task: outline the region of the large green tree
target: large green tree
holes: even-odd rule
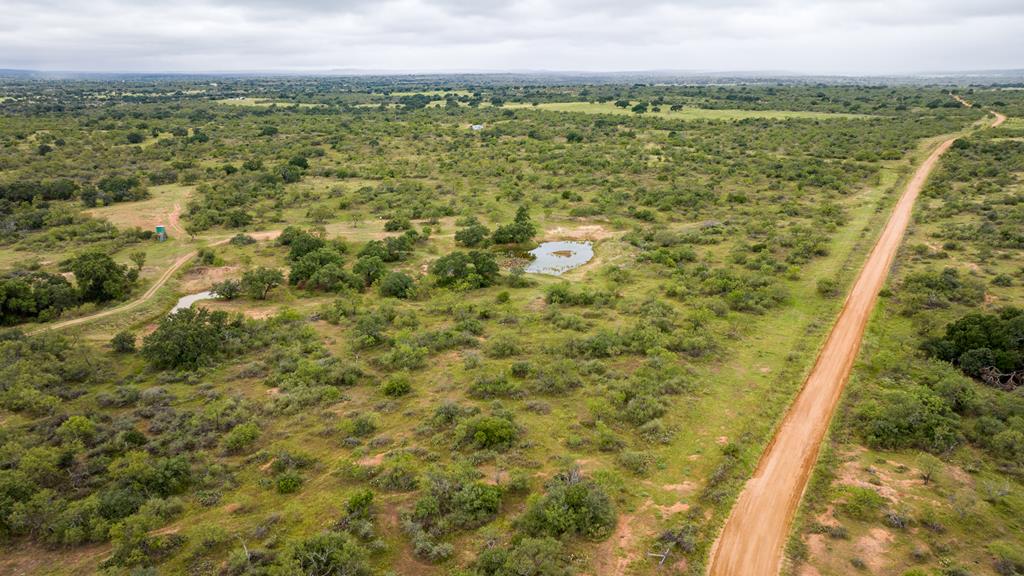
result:
[[[117,263],[108,255],[97,251],[90,251],[75,257],[70,264],[70,269],[74,273],[78,289],[82,299],[86,301],[101,302],[124,298],[137,278],[138,271]]]

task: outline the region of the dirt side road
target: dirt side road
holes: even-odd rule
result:
[[[773,576],[779,573],[784,548],[792,520],[816,461],[822,440],[860,347],[865,327],[911,217],[913,205],[925,182],[940,156],[951,146],[955,137],[941,143],[916,171],[896,205],[879,239],[869,255],[811,372],[761,459],[753,476],[747,483],[736,502],[711,553],[708,573],[712,576]],[[1004,116],[996,113],[993,128],[1006,120]]]
[[[198,251],[194,250],[177,258],[148,289],[144,294],[137,299],[130,301],[116,307],[104,310],[91,315],[58,322],[42,326],[28,333],[29,336],[47,331],[71,327],[123,312],[134,308],[150,300],[156,293],[178,270],[197,255]],[[281,231],[261,232],[248,234],[257,240],[270,240],[276,238]],[[227,238],[209,244],[210,247],[226,244],[231,238]]]

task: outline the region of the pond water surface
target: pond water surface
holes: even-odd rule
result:
[[[542,243],[530,253],[535,259],[525,268],[525,272],[547,274],[556,276],[585,264],[593,258],[593,249],[590,242],[556,241]]]
[[[198,293],[184,296],[180,298],[172,309],[168,314],[172,314],[180,310],[190,308],[192,304],[198,301],[212,299],[216,298],[216,295],[209,291],[204,291]]]

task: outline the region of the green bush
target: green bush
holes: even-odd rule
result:
[[[877,398],[863,402],[855,409],[854,417],[855,427],[869,446],[885,449],[917,448],[935,452],[943,452],[958,444],[962,438],[959,419],[945,399],[927,388],[919,385],[905,389],[882,390]]]
[[[381,295],[385,297],[392,297],[402,299],[407,299],[415,296],[416,290],[415,281],[409,276],[400,272],[389,272],[380,280],[379,289]]]
[[[289,556],[295,570],[284,572],[315,576],[329,575],[340,576],[369,576],[373,573],[366,562],[367,552],[346,533],[330,531],[313,536],[299,542],[291,551]]]
[[[275,487],[278,493],[283,494],[289,494],[297,492],[301,488],[303,481],[302,477],[298,474],[291,471],[280,474],[275,481]]]
[[[260,432],[259,428],[254,422],[249,422],[237,425],[224,437],[223,445],[226,451],[230,453],[238,453],[249,447],[258,439]]]
[[[414,532],[421,532],[435,538],[460,530],[476,528],[488,522],[496,516],[500,509],[502,492],[500,488],[475,480],[477,473],[472,468],[433,468],[426,473],[423,494],[416,502],[408,518],[415,526]]]
[[[542,538],[524,538],[508,546],[493,545],[480,551],[473,565],[474,573],[480,576],[569,576],[574,573],[568,564],[566,555],[560,542],[550,537]]]
[[[409,394],[412,390],[411,380],[408,374],[403,373],[390,376],[385,380],[381,386],[381,390],[383,394],[389,397],[399,397]]]
[[[133,353],[136,349],[136,336],[132,331],[124,330],[117,333],[111,340],[111,346],[114,351],[120,353]]]
[[[498,279],[500,270],[493,254],[481,251],[471,251],[469,252],[453,252],[434,261],[430,266],[430,273],[434,276],[435,282],[438,286],[449,287],[460,289],[472,289],[481,288],[493,285]]]
[[[617,458],[617,462],[623,467],[638,476],[644,476],[649,470],[651,465],[655,460],[649,453],[638,451],[622,451]]]
[[[385,490],[397,492],[404,492],[415,490],[418,486],[419,467],[411,455],[400,452],[390,454],[386,457],[371,482],[373,486]]]
[[[548,482],[544,496],[530,498],[525,513],[516,522],[530,536],[541,536],[560,537],[564,535],[579,535],[594,539],[602,539],[608,536],[615,527],[617,517],[611,500],[597,484],[585,477],[577,470],[571,470],[557,475]]]
[[[214,283],[210,291],[213,294],[219,298],[226,300],[232,300],[238,297],[242,293],[241,283],[239,280],[231,279],[227,279],[223,281]]]
[[[817,281],[817,291],[819,295],[830,298],[838,296],[840,292],[840,285],[837,279],[831,278],[822,278]]]
[[[513,423],[503,417],[478,415],[461,422],[457,427],[455,433],[460,444],[469,445],[478,449],[507,448],[513,443],[518,435],[518,431]]]
[[[486,349],[487,355],[493,358],[506,358],[517,355],[521,353],[521,348],[517,339],[510,335],[503,334],[494,337],[488,343]]]
[[[868,488],[856,486],[848,486],[843,488],[843,500],[838,506],[838,510],[843,514],[855,519],[865,521],[877,518],[882,508],[889,502],[875,490]]]

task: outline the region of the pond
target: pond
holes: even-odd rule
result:
[[[585,264],[593,258],[593,249],[590,242],[556,241],[542,243],[529,253],[535,258],[526,268],[524,272],[554,275],[559,275]]]
[[[180,298],[172,309],[168,314],[172,314],[180,310],[190,308],[192,304],[198,301],[212,299],[216,298],[216,295],[209,291],[204,291],[198,293],[184,296]]]

